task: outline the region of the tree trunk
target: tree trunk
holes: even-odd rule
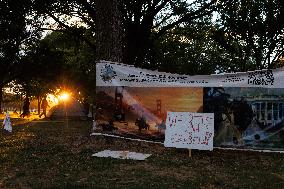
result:
[[[96,18],[95,22],[96,28],[96,55],[96,60],[103,60],[117,62],[122,62],[122,23],[121,18],[122,20],[121,14],[119,10],[119,0],[95,0],[96,8]]]
[[[4,86],[0,85],[0,113],[3,113],[2,109],[3,95],[3,87]]]
[[[38,115],[40,115],[40,106],[41,100],[40,99],[40,95],[37,96],[38,104]]]
[[[143,65],[145,58],[145,57],[152,42],[150,38],[151,37],[150,28],[148,31],[147,28],[141,28],[141,25],[138,24],[128,28],[127,30],[126,37],[126,43],[124,49],[124,63],[137,66],[138,67],[144,67]]]
[[[96,61],[102,60],[116,62],[122,62],[123,55],[122,52],[123,45],[122,44],[123,34],[122,36],[123,31],[122,26],[122,18],[121,13],[119,9],[119,0],[95,0],[96,11],[95,20],[95,29],[96,51],[95,53]],[[95,99],[96,91],[90,95],[92,100]],[[90,102],[93,104],[95,102]]]

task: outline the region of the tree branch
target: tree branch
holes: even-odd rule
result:
[[[64,28],[68,30],[74,35],[81,38],[84,41],[92,48],[95,49],[95,45],[90,41],[82,35],[81,34],[80,32],[79,32],[75,29],[69,26],[61,21],[55,16],[50,12],[47,9],[47,14],[59,24],[64,27]]]
[[[91,3],[88,3],[87,0],[75,0],[76,2],[85,8],[91,18],[94,20],[96,16],[95,7],[92,6]]]
[[[195,19],[203,17],[203,16],[211,14],[214,10],[213,9],[209,10],[205,10],[207,9],[211,7],[211,6],[217,2],[217,0],[212,0],[211,2],[205,5],[201,8],[196,11],[195,11],[191,13],[187,14],[178,20],[164,27],[156,34],[156,38],[160,37],[166,31],[170,29],[171,29],[177,25],[182,23],[184,22],[188,22]]]
[[[95,24],[86,18],[83,14],[78,11],[77,12],[77,13],[83,21],[87,23],[94,31],[95,29]]]

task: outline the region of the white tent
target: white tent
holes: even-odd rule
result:
[[[75,98],[71,98],[67,100],[69,101],[59,103],[59,104],[55,106],[50,109],[47,115],[48,118],[55,119],[71,118],[72,119],[87,119],[87,117],[84,111],[83,105],[77,100]]]

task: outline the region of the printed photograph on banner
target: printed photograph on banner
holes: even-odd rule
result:
[[[202,112],[203,100],[203,88],[182,88],[144,87],[97,87],[96,104],[96,113],[95,117],[96,121],[96,129],[101,132],[114,132],[118,134],[141,138],[164,141],[164,138],[166,126],[167,111],[178,112]]]
[[[215,88],[204,88],[203,112],[208,113],[214,113],[214,128],[215,132],[214,141],[214,146],[253,147],[257,148],[280,149],[278,148],[284,149],[284,89],[258,88],[237,88],[233,87],[227,88],[217,87]]]

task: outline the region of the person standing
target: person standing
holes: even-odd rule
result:
[[[5,131],[11,133],[12,131],[12,124],[11,124],[9,112],[7,111],[3,121],[3,127]]]
[[[46,95],[42,101],[41,106],[41,107],[43,110],[43,112],[39,115],[40,119],[43,114],[44,116],[45,119],[47,115],[46,114],[46,110],[48,106],[49,108],[48,102],[46,98]]]
[[[29,105],[30,107],[30,102],[28,97],[26,97],[26,98],[23,105],[23,113],[19,116],[23,118],[26,116],[29,117],[30,116]]]

